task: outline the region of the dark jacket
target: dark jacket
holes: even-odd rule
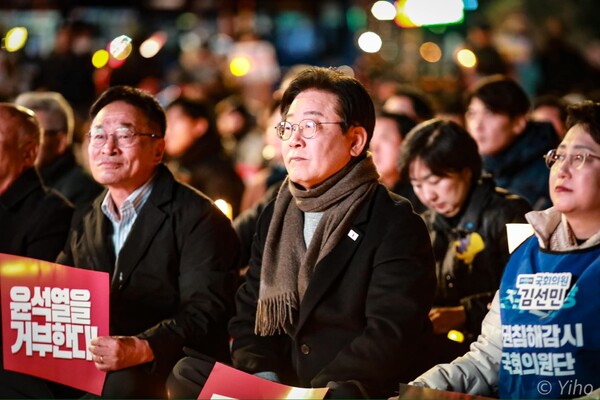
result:
[[[276,196],[281,186],[281,182],[277,182],[268,188],[262,200],[257,203],[252,207],[243,211],[232,222],[233,227],[237,234],[241,244],[241,256],[240,261],[242,268],[247,266],[251,256],[252,244],[256,230],[258,218],[264,209]]]
[[[89,208],[76,217],[65,249],[58,259],[58,263],[109,273],[111,278],[110,297],[110,335],[136,336],[148,340],[155,357],[154,367],[163,375],[168,374],[177,360],[183,356],[182,347],[186,345],[223,361],[228,355],[228,338],[226,324],[232,314],[239,253],[239,243],[229,221],[207,198],[191,188],[177,182],[165,166],[160,165],[155,179],[153,190],[138,216],[116,262],[111,236],[112,224],[100,209],[105,194],[100,195]]]
[[[235,367],[248,372],[275,371],[285,383],[307,387],[324,387],[330,382],[358,381],[371,397],[387,397],[395,391],[406,370],[418,353],[421,340],[431,329],[427,315],[432,303],[435,285],[433,257],[428,235],[422,219],[414,213],[408,202],[380,185],[356,217],[351,229],[359,235],[354,239],[346,235],[335,248],[317,264],[299,308],[299,315],[292,334],[259,337],[254,334],[255,317],[264,244],[272,215],[274,203],[270,203],[260,216],[246,283],[239,290],[236,299],[237,313],[230,323],[230,332],[233,338],[232,357]]]
[[[529,121],[525,129],[507,149],[496,156],[483,156],[484,170],[492,174],[498,186],[503,188],[526,199],[533,209],[539,210],[548,208],[552,205],[549,195],[549,186],[548,182],[549,172],[543,157],[548,151],[557,147],[559,139],[551,123]]]
[[[54,262],[66,241],[73,213],[73,207],[67,199],[56,191],[45,187],[37,172],[33,167],[22,173],[0,197],[0,253],[10,254],[47,261]],[[3,360],[2,340],[0,338],[0,398],[49,398],[53,396],[45,381],[28,375],[4,371]]]
[[[66,197],[76,206],[82,206],[90,203],[102,192],[104,188],[92,179],[76,161],[75,157],[70,149],[49,165],[44,167],[39,170],[45,184],[59,191]]]
[[[73,213],[73,206],[61,195],[56,191],[46,188],[34,168],[29,168],[0,196],[0,252],[10,254],[29,257],[53,262],[65,243],[69,230]]]
[[[481,324],[494,294],[498,289],[504,268],[509,258],[506,223],[526,223],[525,216],[531,209],[525,200],[502,189],[496,188],[493,179],[484,176],[471,192],[464,207],[458,217],[449,219],[429,210],[423,214],[430,232],[436,261],[436,269],[438,286],[434,304],[439,307],[464,305],[467,319],[463,333],[472,341],[480,332]],[[478,234],[483,240],[484,248],[478,253],[469,248],[469,238],[473,247],[472,233]],[[468,255],[473,254],[472,260]]]

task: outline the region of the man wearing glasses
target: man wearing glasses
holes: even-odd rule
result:
[[[110,274],[110,336],[94,338],[90,344],[97,369],[108,372],[102,396],[109,398],[164,398],[166,377],[177,360],[183,356],[182,347],[188,346],[218,359],[228,358],[228,339],[226,324],[232,311],[239,253],[239,243],[227,217],[204,196],[190,187],[178,183],[162,162],[165,145],[166,118],[163,109],[153,97],[132,87],[119,86],[108,89],[92,106],[89,114],[93,118],[88,136],[90,166],[94,179],[107,188],[79,218],[74,218],[74,228],[57,262],[82,268],[105,271]]]
[[[236,295],[237,314],[230,323],[233,367],[288,385],[307,387],[331,387],[330,397],[345,398],[367,397],[386,398],[396,390],[399,381],[406,378],[408,369],[419,349],[420,340],[431,328],[427,316],[433,300],[435,281],[432,251],[426,228],[407,200],[389,192],[378,180],[376,169],[367,151],[375,123],[374,106],[368,93],[356,79],[335,70],[315,67],[307,69],[299,74],[283,95],[281,108],[283,120],[276,126],[288,175],[275,200],[266,207],[258,222],[246,281]],[[201,359],[186,358],[178,364],[168,382],[171,398],[197,397],[209,368]]]

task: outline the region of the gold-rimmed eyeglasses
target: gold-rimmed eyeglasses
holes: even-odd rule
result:
[[[304,139],[309,139],[313,138],[316,134],[318,125],[329,124],[345,124],[341,121],[337,122],[318,122],[311,119],[304,119],[299,122],[300,123],[294,124],[287,121],[282,121],[278,123],[275,127],[276,132],[279,138],[284,141],[289,140],[294,132],[298,131]]]
[[[102,148],[108,141],[110,136],[114,137],[115,143],[117,147],[124,148],[132,147],[136,144],[138,136],[145,136],[154,139],[162,137],[152,133],[138,133],[127,127],[116,128],[111,134],[101,129],[95,129],[88,132],[86,136],[89,138],[91,147]]]
[[[560,167],[568,157],[570,165],[575,169],[580,170],[585,164],[587,159],[595,159],[600,160],[600,157],[589,153],[581,153],[567,154],[566,152],[556,149],[551,149],[544,157],[545,161],[548,168],[551,169],[555,167]]]

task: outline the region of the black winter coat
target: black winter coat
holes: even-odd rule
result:
[[[484,176],[472,190],[458,218],[452,222],[440,215],[429,210],[423,214],[429,229],[435,256],[438,286],[434,305],[438,307],[464,305],[467,316],[464,333],[472,340],[479,334],[482,321],[488,310],[487,306],[498,289],[504,268],[509,258],[506,223],[526,223],[524,215],[531,210],[529,204],[522,198],[497,187],[491,178]],[[484,248],[475,254],[473,233],[478,234],[483,240]]]
[[[56,257],[64,246],[69,230],[73,213],[73,207],[70,202],[57,192],[44,186],[39,176],[34,168],[29,168],[0,196],[0,252],[54,262]]]
[[[148,341],[155,358],[153,366],[155,372],[165,378],[179,358],[183,357],[183,346],[188,346],[220,360],[228,360],[228,346],[227,321],[233,313],[233,297],[237,284],[239,243],[227,217],[213,205],[209,199],[192,188],[175,181],[169,170],[161,164],[155,178],[153,190],[142,208],[116,261],[111,237],[113,226],[100,207],[106,193],[99,196],[89,208],[73,219],[74,225],[66,246],[57,261],[62,264],[93,270],[109,272],[111,278],[110,297],[110,335],[137,336]]]
[[[431,330],[428,314],[433,299],[435,284],[433,257],[427,231],[422,219],[414,213],[409,202],[380,185],[356,217],[350,229],[359,235],[345,236],[335,248],[317,264],[299,308],[299,316],[292,333],[261,337],[254,334],[256,307],[260,284],[261,262],[266,237],[273,211],[274,203],[270,203],[260,217],[245,284],[239,290],[236,298],[237,314],[230,323],[230,332],[233,338],[232,355],[234,366],[248,372],[274,371],[282,378],[283,383],[306,387],[324,387],[331,381],[338,382],[357,381],[371,397],[387,398],[397,390],[398,382],[407,380],[404,374],[419,352],[421,341]]]

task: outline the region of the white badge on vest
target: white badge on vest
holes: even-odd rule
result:
[[[570,290],[572,274],[568,272],[562,272],[560,273],[550,273],[518,274],[516,287],[517,287],[519,298],[519,309],[524,310],[556,310],[561,309]]]

